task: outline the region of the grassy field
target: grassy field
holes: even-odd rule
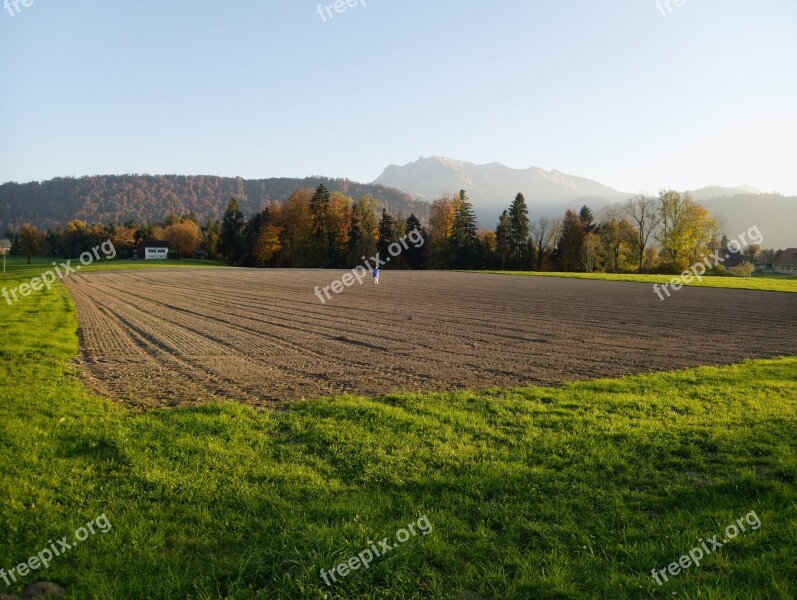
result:
[[[72,259],[70,264],[72,268],[80,266],[79,272],[101,271],[127,269],[144,269],[178,267],[188,268],[213,267],[223,267],[228,265],[223,261],[190,259],[146,261],[142,260],[103,260],[87,265],[81,265],[78,260]],[[53,261],[58,266],[66,262],[66,259],[53,257],[32,257],[29,265],[27,257],[9,256],[6,260],[6,269],[8,277],[29,278],[39,276],[45,271],[54,270]]]
[[[749,278],[710,276],[703,276],[701,282],[694,278],[691,283],[685,285],[696,287],[702,287],[772,291],[797,293],[797,277],[778,274],[756,274]],[[487,273],[509,275],[551,277],[647,283],[651,285],[669,283],[676,276],[670,275],[591,273],[573,273],[529,271],[478,271],[478,273]]]
[[[295,403],[273,412],[259,411],[231,402],[191,409],[135,414],[88,393],[71,362],[78,350],[74,306],[60,284],[11,306],[0,304],[0,524],[0,568],[8,570],[103,513],[113,527],[107,534],[97,533],[9,587],[0,578],[0,594],[43,579],[63,584],[70,598],[465,598],[793,598],[797,568],[797,358],[750,362],[735,366],[541,388],[370,398],[342,397]],[[762,526],[745,532],[661,587],[651,579],[651,568],[663,568],[753,510]],[[432,528],[328,587],[319,575],[425,515]],[[31,275],[21,268],[3,284],[17,286]]]

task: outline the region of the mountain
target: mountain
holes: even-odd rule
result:
[[[555,170],[550,171],[537,167],[525,169],[513,169],[498,163],[479,165],[443,157],[422,157],[418,160],[403,166],[391,165],[373,182],[401,190],[416,198],[430,202],[442,196],[451,196],[461,189],[466,190],[473,204],[481,226],[492,228],[499,215],[511,202],[519,192],[523,193],[529,206],[535,213],[560,216],[566,208],[578,208],[587,203],[595,210],[632,196],[589,179],[568,175]]]
[[[761,194],[762,192],[751,186],[744,185],[740,185],[735,187],[711,186],[706,187],[695,190],[689,192],[691,196],[695,201],[700,202],[704,200],[735,196],[745,194]]]
[[[201,219],[220,219],[230,198],[235,196],[247,216],[262,210],[269,202],[286,200],[293,192],[303,188],[315,188],[322,182],[332,191],[339,191],[357,199],[368,194],[376,199],[379,210],[384,207],[394,214],[406,216],[413,212],[422,219],[428,214],[428,204],[413,199],[407,194],[381,185],[363,184],[343,179],[316,177],[301,179],[278,178],[251,180],[210,176],[178,176],[123,175],[74,178],[58,178],[42,182],[0,184],[0,233],[5,233],[8,227],[30,223],[42,229],[65,224],[70,220],[79,219],[91,223],[123,222],[133,219],[140,221],[161,221],[168,213],[183,214],[193,212]]]
[[[712,214],[724,223],[724,230],[729,239],[736,238],[753,227],[758,227],[763,237],[762,248],[784,249],[797,246],[797,197],[788,197],[777,194],[747,194],[735,194],[729,197],[708,198],[698,201]]]

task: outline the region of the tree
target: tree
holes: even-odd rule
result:
[[[433,268],[448,268],[450,264],[452,237],[455,218],[455,211],[454,204],[450,198],[442,197],[431,204],[429,222],[430,230],[427,254],[429,266]]]
[[[499,219],[499,223],[495,231],[496,241],[496,252],[500,257],[502,270],[506,270],[506,259],[507,255],[511,255],[512,248],[511,231],[511,224],[510,217],[507,210],[504,210]]]
[[[283,231],[282,238],[283,249],[282,254],[289,267],[297,268],[313,266],[312,257],[312,248],[314,240],[313,223],[313,217],[310,211],[310,200],[313,194],[313,190],[303,189],[293,193],[283,207],[282,216]]]
[[[416,239],[412,233],[416,231],[420,234],[422,242],[416,243],[410,243],[408,248],[405,252],[407,265],[413,269],[419,269],[423,267],[424,263],[426,246],[425,241],[427,235],[423,228],[421,223],[417,216],[413,213],[405,220],[405,229],[411,240]]]
[[[240,264],[243,259],[243,245],[242,234],[245,223],[245,218],[238,203],[235,198],[231,198],[227,206],[222,222],[219,245],[219,250],[222,256],[231,264]]]
[[[179,222],[164,228],[158,228],[155,239],[168,241],[171,248],[179,253],[182,257],[191,257],[198,247],[202,239],[200,227],[192,221],[187,221],[180,223]]]
[[[270,223],[266,223],[261,226],[259,230],[252,250],[253,258],[258,262],[266,265],[272,262],[277,254],[282,248],[280,237],[282,233],[283,228]]]
[[[627,201],[624,209],[636,231],[633,244],[637,259],[638,267],[639,272],[643,269],[643,265],[645,258],[645,251],[648,245],[650,238],[656,230],[658,226],[658,214],[656,208],[656,200],[641,193]]]
[[[699,261],[707,254],[717,228],[715,220],[711,218],[707,210],[700,205],[693,202],[689,194],[682,194],[673,190],[662,190],[659,195],[659,215],[661,226],[658,238],[666,261],[671,271],[677,273],[684,271],[689,265]]]
[[[536,260],[536,269],[541,271],[544,257],[552,251],[555,243],[560,235],[562,227],[562,223],[561,219],[552,220],[542,215],[531,227],[531,237],[537,253]]]
[[[333,260],[333,256],[329,218],[329,212],[331,199],[331,195],[325,184],[320,184],[316,189],[310,200],[310,213],[312,217],[313,235],[313,247],[312,266],[318,267],[319,266],[325,267],[330,266]]]
[[[509,232],[512,263],[514,268],[526,269],[530,267],[529,244],[529,224],[528,211],[525,199],[522,193],[518,193],[511,205],[508,212],[510,225]]]
[[[622,217],[622,212],[614,208],[609,210],[607,215],[609,219],[598,226],[597,232],[601,240],[604,252],[607,258],[607,269],[615,273],[619,273],[621,260],[626,254],[629,248],[634,242],[635,236],[635,232],[634,228],[629,221]]]
[[[329,257],[325,265],[335,267],[345,267],[349,245],[349,240],[352,224],[352,210],[353,200],[341,192],[333,192],[330,197],[326,215],[327,245],[325,254]]]
[[[494,269],[497,256],[497,237],[495,232],[488,230],[478,232],[479,244],[479,259],[478,268]]]
[[[377,248],[380,256],[380,260],[386,260],[389,255],[388,248],[392,243],[396,241],[395,234],[395,220],[393,216],[389,214],[386,208],[383,208],[382,215],[379,224],[379,235],[377,244]]]
[[[374,255],[377,250],[377,242],[379,234],[379,224],[376,214],[376,201],[368,195],[353,205],[349,242],[349,249],[348,266],[353,267],[361,263],[363,257],[369,258]]]
[[[754,265],[756,264],[758,257],[761,252],[761,247],[756,244],[750,244],[744,251],[744,256],[746,261]]]
[[[202,229],[202,241],[201,245],[209,259],[217,256],[220,242],[221,226],[221,221],[208,219]]]
[[[452,265],[456,268],[469,268],[473,266],[478,249],[478,239],[476,223],[473,207],[468,198],[465,191],[461,190],[458,197],[454,198],[454,221],[452,229]]]
[[[585,235],[594,231],[595,231],[596,227],[594,220],[594,216],[592,210],[585,204],[581,209],[579,213],[579,218],[585,231]]]
[[[557,246],[557,256],[559,269],[563,271],[576,271],[580,269],[582,261],[581,250],[585,235],[585,230],[583,224],[578,215],[573,211],[568,209],[565,214],[562,229]]]
[[[44,247],[44,236],[36,227],[30,224],[23,224],[20,229],[17,247],[20,254],[26,256],[28,260],[28,264],[31,264],[31,257],[42,255]]]
[[[591,273],[595,271],[596,265],[601,255],[601,242],[599,236],[593,232],[588,232],[584,237],[580,249],[580,265],[582,270],[587,273]]]

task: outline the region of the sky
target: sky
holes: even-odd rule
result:
[[[406,164],[424,156],[443,156],[476,163],[500,162],[515,169],[537,166],[593,179],[625,192],[744,184],[797,196],[797,0],[352,0],[341,14],[326,0],[235,0],[221,3],[202,0],[72,0],[8,0],[0,10],[0,182],[44,180],[52,177],[131,173],[239,176],[248,178],[326,176],[372,182],[388,164]]]

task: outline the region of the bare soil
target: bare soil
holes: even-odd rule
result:
[[[379,287],[369,281],[344,290],[322,306],[313,290],[342,277],[343,271],[313,270],[165,269],[71,275],[67,284],[78,310],[82,370],[95,391],[138,409],[194,405],[224,398],[260,405],[304,398],[350,394],[375,395],[401,391],[430,391],[554,384],[560,382],[738,362],[744,359],[797,354],[797,294],[686,287],[661,302],[648,284],[443,272],[383,272]]]

